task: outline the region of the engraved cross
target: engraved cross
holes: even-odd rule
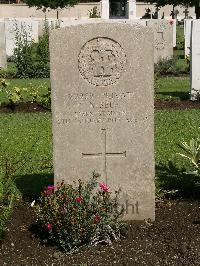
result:
[[[160,39],[160,42],[163,42],[164,38],[164,33],[165,32],[161,31],[156,32],[160,35],[157,36],[159,36],[158,39]]]
[[[185,19],[188,19],[188,16],[189,12],[187,8],[182,12],[185,14]]]
[[[97,153],[82,153],[82,157],[85,158],[91,158],[102,157],[103,159],[104,166],[103,167],[104,171],[103,169],[106,185],[107,183],[107,157],[126,157],[126,151],[122,152],[111,152],[113,153],[107,152],[107,134],[106,129],[102,129],[103,139],[103,152]]]

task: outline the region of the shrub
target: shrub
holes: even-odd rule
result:
[[[166,59],[160,59],[158,63],[156,64],[155,65],[155,70],[154,70],[156,75],[160,76],[163,75],[170,75],[175,73],[175,67],[176,59],[174,58],[168,58]]]
[[[46,22],[43,31],[43,35],[39,37],[38,43],[34,43],[30,35],[25,27],[21,24],[21,31],[16,27],[16,33],[15,37],[16,41],[16,47],[14,50],[14,61],[16,65],[16,78],[47,78],[50,76],[49,53],[49,28]]]
[[[194,169],[194,174],[199,176],[200,174],[200,139],[198,138],[196,139],[191,139],[189,143],[183,142],[179,145],[182,149],[184,152],[184,154],[180,153],[178,154],[184,158],[186,158],[192,165]]]
[[[46,20],[45,20],[43,32],[42,36],[39,37],[39,41],[36,47],[36,53],[37,59],[46,64],[50,61],[49,56],[49,29],[50,31],[48,24]]]
[[[48,109],[51,109],[51,90],[49,87],[47,91],[47,88],[46,83],[40,85],[36,87],[33,87],[32,83],[29,83],[29,84],[26,88],[22,87],[16,87],[12,88],[10,87],[8,82],[4,79],[0,79],[0,92],[2,91],[6,94],[6,99],[4,103],[8,103],[13,110],[15,110],[16,105],[23,102],[35,102],[39,104]],[[2,104],[1,101],[0,104]]]
[[[33,41],[29,33],[23,24],[21,24],[21,29],[19,29],[16,25],[15,31],[15,35],[16,47],[14,50],[14,61],[16,65],[17,71],[16,76],[20,78],[27,78],[32,76],[33,69],[32,54],[32,43]]]
[[[98,12],[97,6],[94,6],[89,12],[89,18],[100,18],[101,16],[100,17],[100,12]]]
[[[39,96],[36,100],[36,101],[44,107],[48,109],[51,109],[51,88],[48,88],[48,92]]]
[[[99,183],[99,190],[97,187],[97,175],[93,172],[93,177],[85,184],[79,180],[78,182],[78,186],[65,184],[62,181],[56,188],[53,186],[48,186],[41,195],[40,201],[36,208],[37,220],[38,225],[42,228],[43,232],[47,232],[50,239],[54,241],[57,245],[67,251],[71,251],[83,244],[87,243],[96,244],[100,242],[110,243],[114,239],[118,238],[122,223],[119,219],[123,214],[123,209],[120,210],[118,204],[118,197],[119,191],[116,191],[114,197],[112,197],[108,187],[103,183]]]
[[[0,78],[5,78],[3,79],[7,78],[7,71],[5,69],[1,69],[0,67]]]
[[[160,59],[158,63],[156,64],[155,65],[154,69],[155,75],[156,77],[164,75],[173,75],[188,74],[189,72],[189,66],[187,60],[186,60],[184,64],[179,62],[177,57],[173,57],[173,58]]]
[[[23,101],[23,97],[22,93],[24,89],[25,88],[14,87],[14,89],[10,90],[8,88],[9,83],[7,83],[5,79],[1,79],[0,82],[0,91],[4,91],[5,92],[7,97],[7,102],[8,100],[9,104],[13,110],[15,109],[16,105],[17,104]]]

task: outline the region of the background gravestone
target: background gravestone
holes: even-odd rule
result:
[[[185,43],[185,57],[188,56],[190,56],[190,49],[191,33],[191,24],[192,20],[190,19],[185,19],[184,22],[184,27]]]
[[[81,179],[88,180],[94,170],[101,174],[101,180],[107,183],[112,191],[121,188],[120,204],[124,205],[126,212],[125,219],[132,219],[139,220],[155,218],[154,203],[154,121],[153,115],[154,111],[153,66],[153,34],[150,28],[144,27],[139,27],[125,23],[110,22],[88,23],[70,26],[52,31],[50,37],[51,80],[52,92],[53,130],[54,154],[54,164],[55,182],[63,179],[67,182],[71,183],[75,180]]]
[[[176,24],[175,20],[153,19],[134,19],[136,20],[132,20],[128,23],[135,25],[138,25],[147,26],[153,29],[154,35],[154,63],[156,63],[161,59],[171,58],[173,55],[173,49],[176,45]],[[128,20],[124,20],[124,22],[127,21]]]
[[[171,21],[165,20],[147,20],[147,26],[149,26],[153,29],[154,33],[154,62],[156,63],[162,58],[171,58],[173,55],[173,24]]]
[[[172,19],[169,21],[172,25],[173,23],[173,47],[176,47],[177,44],[176,43],[177,27],[177,24],[176,26],[177,20],[176,19]]]
[[[190,70],[191,88],[191,100],[199,100],[200,98],[200,20],[193,20],[191,23],[191,66]]]
[[[31,19],[7,19],[5,21],[5,25],[6,43],[6,52],[8,56],[12,56],[13,55],[16,41],[15,39],[16,33],[16,29],[20,29],[19,30],[21,33],[23,28],[27,33],[28,35],[28,41],[38,42],[38,21]]]
[[[5,26],[4,22],[0,22],[0,68],[7,68],[7,63],[6,50],[5,35]]]

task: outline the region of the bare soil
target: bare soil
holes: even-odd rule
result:
[[[8,229],[4,239],[0,245],[0,265],[27,266],[42,266],[61,265],[66,266],[70,265],[91,266],[105,266],[109,265],[126,266],[142,265],[153,266],[157,265],[162,266],[166,265],[181,266],[187,266],[200,265],[200,201],[195,201],[167,200],[156,204],[156,221],[152,223],[145,221],[141,223],[131,222],[124,231],[121,240],[114,242],[112,246],[101,245],[95,246],[82,246],[76,253],[69,255],[62,252],[52,245],[48,243],[46,239],[41,239],[34,229],[35,217],[34,212],[29,203],[24,201],[19,203],[14,209],[12,216],[8,225]]]
[[[200,102],[198,101],[183,100],[181,101],[156,101],[155,104],[155,109],[186,109],[199,109],[200,107]]]
[[[2,104],[0,107],[0,113],[4,113],[17,112],[46,112],[50,111],[49,109],[37,103],[28,102],[26,103],[22,103],[14,105],[6,104]]]
[[[0,113],[20,112],[48,112],[51,110],[37,103],[34,103],[28,102],[26,103],[21,103],[14,106],[8,104],[4,104],[0,106]],[[183,100],[181,101],[156,101],[155,104],[155,109],[161,110],[164,109],[200,109],[200,102],[198,101],[196,102],[188,100]]]

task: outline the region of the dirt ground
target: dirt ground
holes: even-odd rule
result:
[[[29,103],[24,103],[16,104],[16,106],[14,106],[3,104],[0,107],[0,113],[20,112],[49,112],[50,110],[37,103],[33,103],[27,102]],[[200,102],[198,101],[196,102],[188,100],[184,100],[180,101],[156,101],[155,104],[155,109],[161,110],[162,109],[199,109],[200,107]]]
[[[82,246],[76,253],[71,255],[67,255],[58,250],[55,246],[49,245],[45,239],[41,240],[33,230],[33,225],[35,222],[34,212],[29,203],[23,201],[16,206],[12,215],[5,238],[0,245],[0,265],[31,266],[46,266],[61,265],[100,266],[114,265],[121,266],[147,265],[149,266],[162,265],[185,266],[200,265],[200,201],[192,201],[168,200],[156,204],[156,221],[153,223],[146,222],[138,223],[135,222],[129,223],[127,228],[123,233],[121,240],[114,242],[112,246],[101,245],[95,246]]]

